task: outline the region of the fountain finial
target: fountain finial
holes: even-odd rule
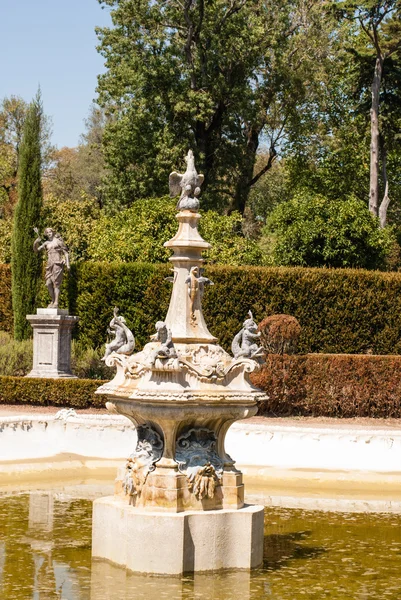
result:
[[[187,164],[187,168],[184,174],[180,174],[174,171],[169,175],[169,183],[170,197],[174,197],[180,194],[180,198],[177,205],[177,209],[181,211],[186,210],[196,212],[199,208],[199,201],[196,197],[200,195],[201,190],[201,186],[204,180],[204,175],[196,172],[195,161],[193,151],[189,150],[185,159]]]

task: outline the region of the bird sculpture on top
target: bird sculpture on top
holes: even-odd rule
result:
[[[169,183],[170,197],[174,197],[180,194],[180,198],[177,205],[177,210],[189,210],[195,212],[199,209],[199,201],[197,198],[201,192],[200,188],[204,180],[204,175],[197,173],[195,166],[194,154],[190,149],[186,158],[187,168],[184,174],[180,174],[176,172],[172,172],[169,177]]]

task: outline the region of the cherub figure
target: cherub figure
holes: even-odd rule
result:
[[[153,367],[157,358],[165,359],[166,358],[176,358],[177,354],[172,339],[172,335],[171,330],[168,329],[165,322],[160,321],[155,324],[156,329],[156,333],[151,337],[152,341],[160,342],[160,346],[154,350],[150,361]]]
[[[65,267],[69,271],[70,266],[68,249],[60,235],[55,232],[52,228],[46,228],[43,235],[48,239],[43,242],[39,234],[39,230],[35,226],[34,231],[38,236],[35,240],[33,246],[34,253],[40,252],[43,248],[47,253],[47,262],[45,274],[45,280],[47,288],[51,298],[51,302],[47,308],[58,308],[60,290]]]
[[[105,353],[102,359],[105,361],[108,356],[113,352],[126,355],[131,355],[135,348],[135,339],[133,334],[126,324],[124,317],[118,315],[118,308],[115,306],[113,313],[114,316],[110,322],[108,332],[109,334],[114,333],[114,338],[108,343],[106,345]]]
[[[244,321],[243,326],[239,333],[237,333],[233,340],[231,348],[235,359],[242,357],[247,358],[255,358],[263,355],[263,349],[255,342],[261,337],[261,332],[257,331],[258,327],[253,318],[252,312],[248,311],[249,318]]]

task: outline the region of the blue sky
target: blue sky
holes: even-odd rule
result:
[[[28,102],[34,97],[40,84],[45,112],[53,119],[53,131],[52,142],[59,147],[77,145],[80,134],[84,132],[84,120],[88,114],[92,100],[96,98],[97,75],[104,71],[103,58],[96,50],[97,38],[94,30],[95,26],[110,25],[110,18],[108,12],[102,9],[97,0],[0,0],[0,100],[7,96],[14,95],[21,96]]]

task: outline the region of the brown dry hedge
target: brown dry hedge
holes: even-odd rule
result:
[[[261,404],[258,415],[289,416],[303,415],[302,416],[351,418],[358,417],[387,418],[401,418],[401,356],[337,355],[309,354],[304,356],[294,355],[269,355],[261,371],[252,377],[254,384],[263,389],[269,396],[269,400]]]

